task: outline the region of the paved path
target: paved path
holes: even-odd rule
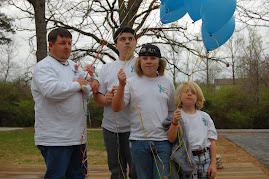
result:
[[[0,127],[0,131],[7,131],[16,130],[20,130],[24,128],[18,128],[4,127]]]
[[[218,130],[218,133],[235,143],[240,147],[249,153],[257,159],[265,166],[269,169],[269,130],[267,129],[256,130],[250,129],[252,130]]]

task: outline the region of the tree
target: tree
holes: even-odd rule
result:
[[[258,104],[259,102],[260,83],[261,75],[260,77],[261,66],[263,59],[263,54],[262,41],[261,36],[256,33],[253,29],[249,29],[249,34],[247,43],[244,49],[243,55],[241,56],[240,63],[240,67],[244,69],[246,78],[248,79],[246,84],[247,86],[246,90],[247,89],[253,97],[255,103]]]
[[[195,35],[189,34],[186,31],[188,24],[185,22],[181,24],[177,22],[166,25],[162,25],[156,17],[160,3],[154,0],[147,2],[140,0],[131,0],[127,1],[119,0],[97,1],[84,0],[76,1],[62,1],[51,0],[45,2],[46,12],[42,22],[47,22],[47,29],[51,29],[57,27],[64,27],[70,30],[73,35],[73,48],[72,59],[76,61],[86,61],[97,62],[106,63],[117,58],[117,52],[112,37],[112,32],[117,28],[121,26],[126,26],[134,28],[139,36],[137,48],[139,49],[142,43],[150,42],[161,45],[163,44],[169,44],[191,51],[192,54],[199,55],[199,52],[192,48],[191,43],[196,42],[200,38]],[[40,5],[42,9],[41,13],[39,13],[37,1],[28,0],[31,4],[24,3],[19,5],[13,0],[10,2],[15,6],[23,11],[26,17],[34,19],[43,17],[43,10],[44,4]],[[36,37],[41,32],[36,29]],[[40,27],[36,22],[40,22],[35,19],[36,27]],[[46,42],[42,42],[43,46]],[[41,49],[45,49],[44,45]]]
[[[15,44],[13,43],[15,42],[10,42],[9,44],[3,45],[2,46],[0,50],[0,79],[7,83],[8,79],[10,80],[12,75],[17,75],[18,73],[18,68],[19,68],[17,64],[15,63],[14,58],[15,57],[17,53]],[[17,73],[14,73],[15,70],[17,70]]]
[[[236,10],[237,16],[236,15],[237,20],[238,20],[244,24],[244,27],[250,26],[257,27],[267,27],[269,26],[268,21],[269,23],[269,0],[261,0],[257,1],[253,0],[238,0],[237,3],[237,12]]]
[[[12,23],[13,19],[8,17],[3,13],[0,12],[0,45],[6,44],[11,42],[11,39],[8,37],[7,37],[5,33],[12,33],[14,34],[15,32],[12,26]],[[1,7],[2,5],[3,7],[3,1],[6,1],[4,0],[0,2],[0,9]]]
[[[243,47],[244,49],[244,38],[239,36],[234,35],[234,36],[231,37],[228,42],[225,46],[227,48],[227,52],[228,56],[227,57],[230,61],[230,63],[227,62],[227,66],[230,67],[231,67],[232,78],[233,80],[233,85],[237,84],[236,83],[236,78],[240,77],[240,72],[242,69],[236,67],[240,64],[240,57],[242,50]]]
[[[18,0],[10,0],[12,4],[23,11],[26,17],[34,19],[41,18],[40,22],[47,25],[47,29],[51,29],[57,27],[64,27],[72,31],[73,35],[73,47],[72,59],[76,61],[96,63],[106,63],[117,58],[117,52],[112,39],[112,34],[115,29],[123,25],[134,28],[140,37],[137,47],[139,49],[142,43],[150,42],[159,45],[162,50],[163,45],[169,45],[183,49],[183,51],[187,51],[194,55],[201,57],[203,56],[200,51],[195,48],[193,44],[201,43],[201,35],[189,33],[187,30],[191,23],[182,20],[166,25],[161,24],[158,13],[160,2],[153,0],[149,1],[135,0],[108,0],[104,1],[94,0],[65,0],[52,0],[48,1],[42,0],[42,5],[33,0],[27,0],[28,4],[24,3],[18,6]],[[235,17],[245,24],[250,22],[251,16],[246,16],[248,12],[247,10],[255,12],[252,7],[244,2],[256,3],[252,0],[239,0]],[[216,58],[215,55],[210,55],[209,61],[226,62],[225,58],[220,57]],[[42,34],[42,38],[37,37],[41,30],[36,29],[36,33],[37,39],[44,40],[42,49],[47,49],[43,30]],[[175,68],[181,73],[189,75],[181,66],[178,65],[170,68]],[[187,57],[181,59],[181,61],[187,61]],[[267,19],[260,19],[265,23]],[[173,52],[176,57],[178,52]],[[173,66],[174,62],[168,61]],[[39,6],[43,11],[38,10]],[[40,21],[35,20],[36,24]],[[245,16],[247,20],[243,21]],[[44,7],[46,7],[44,14]]]
[[[47,56],[47,49],[46,26],[47,24],[45,18],[45,0],[27,0],[34,8],[35,25],[36,29],[36,36],[37,50],[36,52],[37,62],[41,60]]]

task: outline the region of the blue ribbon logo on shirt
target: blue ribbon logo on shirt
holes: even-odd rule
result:
[[[207,122],[203,117],[202,120],[203,121],[205,126],[207,126]]]
[[[159,83],[158,88],[159,86],[159,90],[160,94],[162,92],[164,92],[164,90]]]
[[[134,66],[131,66],[131,72],[134,72]]]

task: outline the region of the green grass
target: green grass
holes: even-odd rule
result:
[[[0,164],[44,164],[43,158],[39,151],[36,147],[34,143],[34,128],[25,128],[21,130],[7,131],[0,131]],[[102,131],[96,130],[92,131],[88,131],[87,151],[88,157],[88,165],[102,165],[107,164],[107,160],[106,153],[104,145]]]

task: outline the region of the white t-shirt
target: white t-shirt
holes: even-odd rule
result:
[[[134,68],[134,63],[135,65],[136,57],[125,62],[118,59],[115,61],[104,65],[101,70],[98,77],[99,83],[99,92],[103,94],[104,95],[106,95],[107,91],[111,90],[113,86],[117,86],[119,82],[118,81],[118,76],[117,78],[118,73],[123,66],[124,66],[124,72],[126,73],[126,77],[128,78],[136,75]],[[125,108],[119,112],[114,112],[114,118],[113,115],[112,105],[111,104],[109,105],[104,107],[104,110],[102,124],[101,126],[106,129],[112,132],[129,132],[130,130],[130,123],[129,119],[128,110]]]
[[[190,143],[192,150],[192,151],[197,150],[201,150],[211,145],[211,143],[208,138],[212,139],[217,140],[217,134],[215,126],[213,121],[209,115],[202,111],[198,110],[197,109],[195,114],[188,114],[183,111],[183,109],[181,109],[181,117],[184,122],[184,125],[188,139]]]
[[[162,124],[163,120],[168,116],[168,111],[173,112],[176,108],[173,102],[174,92],[175,91],[173,83],[167,78],[163,76],[158,77],[154,78],[136,76],[128,79],[129,85],[127,83],[125,87],[124,101],[125,105],[129,104],[130,116],[131,128],[129,140],[150,140],[159,141],[168,140],[167,132],[165,130]],[[143,129],[142,124],[144,125],[145,133],[144,133]],[[139,112],[140,112],[142,120],[140,118]]]
[[[74,61],[68,60],[69,65],[65,66],[50,56],[48,56],[36,64],[31,85],[31,89],[34,101],[35,101],[35,145],[54,146],[61,146],[80,145],[81,143],[85,143],[85,140],[81,141],[82,134],[86,126],[86,118],[84,114],[81,95],[81,87],[79,83],[73,80],[75,76],[74,69]],[[84,103],[84,109],[87,109],[86,103]],[[78,71],[82,72],[81,67]]]

